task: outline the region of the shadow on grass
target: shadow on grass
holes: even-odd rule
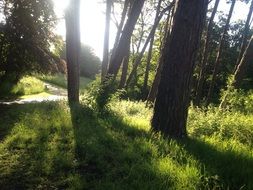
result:
[[[170,156],[170,151],[165,150],[163,146],[155,135],[149,132],[134,127],[123,121],[123,118],[113,113],[108,113],[101,118],[85,107],[80,106],[71,109],[72,121],[75,129],[76,147],[76,152],[79,162],[78,169],[87,189],[105,189],[109,188],[120,189],[164,189],[176,187],[173,174],[167,174],[163,176],[157,171],[156,162],[153,153],[152,146],[145,144],[150,141],[153,146],[158,147],[158,157],[165,155]],[[252,179],[253,175],[253,162],[252,157],[248,157],[240,154],[232,150],[219,151],[215,146],[197,139],[189,138],[182,141],[175,141],[187,153],[186,157],[191,156],[200,163],[202,176],[199,180],[198,189],[253,189]],[[175,158],[178,165],[187,165],[187,161],[181,161],[188,158]],[[170,139],[165,140],[168,144]]]
[[[115,115],[108,113],[101,117],[88,108],[80,105],[71,107],[72,121],[73,122],[76,144],[76,154],[78,162],[77,170],[80,176],[80,180],[84,189],[166,189],[169,187],[173,186],[173,176],[170,176],[160,173],[156,169],[157,167],[153,161],[152,152],[151,148],[146,145],[143,138],[147,138],[151,135],[144,131],[132,128]]]
[[[189,189],[187,185],[196,182],[195,189],[227,189],[227,185],[231,189],[238,189],[246,184],[245,189],[252,189],[253,160],[230,150],[220,152],[215,146],[196,139],[187,139],[183,141],[164,140],[147,131],[137,128],[115,113],[107,113],[102,116],[85,106],[81,105],[70,106],[70,114],[65,110],[66,106],[61,107],[56,103],[41,103],[39,104],[19,105],[15,107],[1,108],[11,120],[7,124],[8,130],[1,136],[0,147],[0,189],[65,189],[69,188],[78,189],[178,189],[178,183],[185,183],[184,187],[180,184],[181,189]],[[220,179],[209,180],[203,179],[195,179],[200,181],[206,180],[207,185],[194,181],[184,182],[182,178],[178,179],[174,170],[183,170],[189,166],[187,160],[190,156],[199,161],[204,169],[202,175],[212,176],[218,175]],[[160,168],[159,161],[167,158],[175,165],[170,168]],[[178,158],[173,145],[177,145],[181,148],[176,151],[185,151],[186,153],[183,158]],[[16,122],[20,123],[20,129],[15,129],[15,134],[9,134]],[[1,124],[7,121],[1,117]],[[176,143],[169,146],[171,141]],[[225,184],[220,187],[220,183]]]
[[[5,133],[5,138],[0,143],[0,189],[66,189],[72,174],[73,174],[73,165],[74,155],[71,151],[73,148],[73,138],[72,127],[64,119],[67,115],[61,115],[61,110],[56,110],[57,103],[38,103],[34,104],[15,105],[8,106],[6,113],[13,121],[7,123],[7,127],[10,127],[11,133]],[[2,122],[6,125],[6,120]],[[11,117],[15,114],[15,118]]]
[[[209,182],[212,187],[218,187],[220,182],[224,185],[218,188],[224,189],[236,189],[234,190],[243,189],[253,189],[253,162],[252,158],[246,153],[243,155],[235,151],[232,146],[227,146],[225,149],[219,150],[213,145],[198,139],[189,138],[180,142],[180,143],[184,148],[187,152],[193,156],[203,164],[205,170],[209,175],[213,176]]]
[[[21,116],[22,108],[23,105],[15,104],[10,105],[6,105],[0,104],[0,111],[1,115],[0,120],[0,142],[9,134],[14,126],[15,123],[19,120]],[[16,109],[18,107],[21,109]]]

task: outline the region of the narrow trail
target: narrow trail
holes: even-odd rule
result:
[[[39,94],[36,94],[27,96],[27,98],[19,98],[14,100],[8,101],[1,101],[0,99],[0,105],[7,105],[18,104],[35,103],[49,101],[55,101],[62,100],[67,98],[67,90],[57,86],[44,82],[44,83],[46,90],[47,94],[45,97],[45,95],[43,96]]]

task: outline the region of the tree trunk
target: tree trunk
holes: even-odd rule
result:
[[[108,77],[112,77],[110,76],[116,77],[122,62],[127,52],[128,46],[128,44],[130,44],[131,35],[132,35],[135,25],[140,14],[145,0],[135,0],[134,2],[128,18],[123,30],[120,38],[119,43],[116,50],[115,49],[115,54],[112,56],[109,67],[108,72]]]
[[[208,24],[206,36],[204,44],[203,55],[201,62],[201,66],[200,71],[198,82],[196,90],[196,97],[195,104],[198,106],[200,102],[200,100],[202,96],[203,85],[206,73],[206,68],[208,59],[209,47],[211,36],[213,28],[213,22],[220,0],[216,0],[215,3],[210,19]]]
[[[147,97],[146,92],[147,94],[148,79],[149,77],[150,65],[152,57],[153,44],[154,42],[155,35],[153,35],[150,41],[148,54],[146,68],[145,70],[144,81],[142,89],[142,93],[143,99],[146,99]],[[161,6],[162,0],[159,0],[158,3],[157,7],[156,12],[154,23],[155,26],[156,22],[156,21],[159,15]]]
[[[232,86],[236,89],[238,89],[239,88],[245,74],[247,67],[251,62],[252,64],[253,58],[253,37],[251,37],[250,42],[249,42],[247,47],[238,66],[237,67],[234,76],[234,80],[232,84]]]
[[[208,4],[208,0],[177,0],[177,2],[172,31],[170,37],[167,37],[163,52],[164,56],[164,63],[154,109],[154,114],[152,120],[152,129],[157,132],[161,132],[163,135],[172,137],[181,138],[186,137],[186,125],[190,93],[190,84],[193,73],[195,59],[206,14],[206,8]]]
[[[165,12],[169,10],[173,5],[174,7],[174,3],[171,3],[167,8],[162,11],[155,21],[151,30],[146,40],[141,52],[140,53],[136,59],[133,65],[133,68],[127,80],[126,86],[128,86],[130,83],[133,77],[136,72],[138,67],[141,62],[141,60],[145,51],[150,40],[155,34],[156,29]]]
[[[68,99],[69,103],[79,103],[79,70],[80,48],[80,0],[72,0],[70,3],[68,10],[66,12],[66,19],[65,17],[66,23],[66,55],[67,59],[68,79]]]
[[[236,69],[238,65],[239,65],[242,58],[244,51],[245,53],[245,47],[246,49],[248,39],[248,35],[250,28],[250,21],[252,16],[253,8],[253,0],[251,2],[251,3],[247,17],[245,24],[244,30],[243,33],[242,41],[240,50],[237,60],[235,68]]]
[[[117,29],[117,33],[116,35],[114,44],[112,52],[112,56],[113,56],[116,49],[118,45],[121,33],[122,33],[122,30],[126,17],[129,5],[129,0],[125,0],[124,6],[123,9],[121,16],[121,20],[118,28]]]
[[[128,50],[128,51],[126,56],[125,56],[123,60],[122,71],[121,77],[120,81],[119,88],[120,89],[124,88],[126,82],[127,76],[128,66],[129,62],[130,50],[130,44]]]
[[[160,82],[161,74],[163,63],[163,52],[161,51],[159,59],[158,64],[156,71],[155,77],[150,90],[147,98],[147,102],[151,102],[154,103],[158,89],[158,86]],[[174,7],[171,11],[171,15],[168,15],[166,23],[164,30],[164,34],[163,43],[161,45],[161,50],[163,49],[167,38],[170,33],[170,29],[172,26],[172,22],[174,14]]]
[[[227,98],[231,92],[230,90],[235,89],[239,89],[242,82],[247,68],[249,64],[253,62],[253,36],[252,36],[249,43],[248,44],[239,64],[236,69],[233,80],[231,84],[231,86],[229,86],[225,95],[219,107],[221,108],[225,108],[227,103]]]
[[[105,26],[104,41],[103,56],[102,67],[101,78],[102,82],[103,80],[106,75],[108,67],[109,55],[109,44],[110,22],[110,16],[111,12],[112,0],[107,0],[106,3],[106,19]]]
[[[234,8],[236,1],[237,0],[232,0],[232,1],[229,13],[224,29],[223,33],[220,39],[219,44],[218,50],[216,58],[214,65],[213,74],[212,73],[212,78],[208,92],[207,98],[206,101],[207,105],[209,104],[211,97],[213,93],[213,90],[215,83],[217,75],[221,60],[221,54],[222,56],[225,40],[229,27],[230,22]]]

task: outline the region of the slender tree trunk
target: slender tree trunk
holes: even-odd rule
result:
[[[66,54],[67,60],[68,78],[68,99],[70,103],[79,103],[79,71],[80,49],[80,0],[71,0],[68,10],[66,12]]]
[[[163,51],[161,51],[159,59],[158,64],[156,71],[155,77],[150,90],[147,98],[147,102],[151,102],[154,103],[158,89],[158,86],[160,82],[161,74],[163,63]],[[171,15],[168,15],[166,23],[164,30],[164,35],[163,42],[160,49],[162,50],[164,48],[165,42],[168,37],[168,36],[170,33],[170,29],[172,26],[172,22],[174,14],[174,6],[173,9],[171,11]]]
[[[124,88],[126,82],[127,76],[128,66],[129,62],[130,50],[130,44],[128,50],[128,51],[126,56],[125,56],[123,60],[122,71],[120,82],[119,87],[120,89]]]
[[[117,30],[117,34],[116,35],[114,44],[112,52],[112,55],[114,55],[114,54],[119,42],[120,36],[122,32],[122,30],[126,17],[129,5],[129,0],[125,0],[123,10],[121,16],[121,20],[119,26]]]
[[[243,33],[241,46],[239,54],[237,60],[235,68],[236,69],[238,65],[239,65],[242,58],[243,54],[245,51],[247,44],[248,39],[248,35],[250,28],[250,21],[252,16],[253,8],[253,0],[251,2],[251,3],[247,17],[245,24],[244,30]]]
[[[203,52],[203,56],[202,56],[200,72],[197,86],[196,91],[196,99],[195,104],[198,106],[200,102],[200,100],[202,96],[203,85],[206,73],[206,68],[208,59],[208,55],[210,47],[209,46],[212,32],[213,28],[213,21],[216,14],[217,10],[220,0],[216,0],[215,3],[211,16],[209,22],[207,29],[206,37],[205,39]]]
[[[219,107],[221,108],[225,108],[227,103],[227,99],[229,95],[230,92],[231,94],[231,90],[235,89],[239,89],[244,77],[246,71],[249,64],[251,64],[253,61],[253,36],[252,36],[244,53],[239,64],[236,69],[233,80],[231,84],[231,86],[229,86],[223,99]]]
[[[154,36],[153,36],[150,41],[150,43],[148,53],[147,62],[145,70],[144,81],[142,89],[142,93],[143,99],[144,101],[147,97],[147,94],[146,94],[148,90],[147,87],[148,89],[148,82],[150,67],[152,56],[153,44],[154,40]]]
[[[127,86],[129,85],[133,77],[137,70],[137,69],[141,62],[141,60],[145,51],[150,40],[155,34],[156,29],[161,19],[166,11],[170,10],[173,5],[174,7],[174,3],[171,3],[171,5],[167,7],[167,8],[162,11],[155,21],[151,30],[146,40],[141,52],[140,53],[136,59],[134,63],[133,68],[127,80],[126,85]]]
[[[226,23],[224,29],[223,33],[220,39],[219,44],[218,50],[216,58],[214,65],[213,74],[212,73],[212,78],[208,92],[207,99],[206,98],[206,103],[209,104],[211,97],[212,96],[215,83],[218,71],[220,64],[224,46],[225,42],[225,38],[226,38],[230,23],[230,22],[234,8],[236,1],[237,0],[232,0],[231,6],[230,9]]]
[[[108,77],[112,76],[115,77],[116,77],[117,74],[121,65],[123,59],[127,53],[128,45],[129,43],[130,45],[130,39],[134,29],[135,25],[140,14],[145,0],[135,0],[130,11],[130,13],[123,30],[120,38],[119,43],[116,50],[115,49],[115,54],[112,56],[109,67],[108,72]]]
[[[149,73],[150,69],[150,65],[152,57],[153,44],[154,42],[155,35],[153,35],[150,41],[148,54],[146,67],[145,71],[143,87],[142,86],[142,91],[143,99],[146,99],[147,98],[146,95],[148,83]],[[156,11],[156,13],[154,21],[154,26],[159,15],[161,6],[162,0],[159,0],[158,3]]]
[[[234,80],[232,84],[233,87],[237,89],[239,88],[245,74],[247,67],[251,62],[252,64],[253,58],[253,37],[251,37],[250,42],[249,42],[247,47],[238,66],[237,67],[234,76]]]
[[[101,78],[102,82],[103,80],[106,75],[108,67],[109,57],[109,44],[110,22],[111,8],[112,4],[112,0],[107,0],[106,3],[106,19],[105,26],[104,41],[103,56],[102,67]]]
[[[170,38],[167,37],[166,43],[164,49],[164,63],[156,100],[154,108],[154,114],[152,120],[152,128],[154,131],[161,132],[166,136],[181,138],[186,137],[186,125],[190,93],[190,85],[193,72],[195,59],[206,14],[206,8],[208,4],[208,0],[177,0],[176,11],[175,10],[174,22]]]

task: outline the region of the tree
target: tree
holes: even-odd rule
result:
[[[80,0],[71,0],[68,8],[66,11],[65,19],[66,21],[66,51],[68,75],[67,79],[68,83],[68,99],[69,103],[79,103],[79,72],[80,50]]]
[[[102,82],[107,72],[109,57],[109,40],[110,24],[110,18],[111,12],[112,0],[106,0],[106,20],[105,24],[104,41],[103,57],[102,64],[102,69],[101,76]]]
[[[116,77],[124,57],[127,53],[128,49],[128,44],[130,44],[131,35],[132,35],[135,25],[140,14],[145,0],[135,0],[132,5],[129,14],[129,16],[124,27],[123,31],[116,49],[113,55],[112,55],[107,75],[110,76]]]
[[[164,56],[164,63],[156,101],[154,107],[154,113],[151,124],[154,131],[161,132],[166,136],[181,138],[186,137],[186,124],[190,92],[190,84],[193,73],[194,66],[194,62],[205,18],[208,1],[206,0],[194,0],[190,1],[186,0],[177,0],[173,26],[170,37],[167,37],[166,43],[163,50]]]
[[[154,39],[155,39],[155,35],[153,35],[153,36],[150,40],[150,42],[149,47],[147,60],[145,72],[143,85],[142,90],[142,94],[144,100],[146,97],[146,92],[149,90],[147,90],[149,74],[150,66],[152,55]],[[162,0],[159,0],[157,5],[155,18],[154,21],[154,26],[159,15],[161,6]]]
[[[212,96],[213,90],[217,75],[218,71],[221,61],[223,50],[225,42],[225,38],[226,38],[230,23],[230,22],[235,5],[236,1],[237,0],[232,0],[229,12],[226,23],[224,27],[224,29],[220,39],[219,44],[218,50],[216,58],[214,65],[214,67],[211,81],[207,96],[206,103],[209,104],[211,96]]]
[[[231,93],[231,90],[238,89],[239,89],[244,77],[246,70],[250,63],[252,63],[253,59],[253,36],[252,36],[244,53],[239,64],[237,66],[234,74],[233,77],[231,84],[228,84],[228,88],[226,91],[226,93],[221,102],[219,107],[221,108],[225,108],[227,103],[227,98],[228,100],[229,93]]]
[[[55,36],[52,32],[55,26],[56,22],[53,6],[53,2],[50,0],[39,1],[29,0],[23,1],[9,0],[0,2],[0,10],[2,18],[0,26],[0,82],[7,81],[11,83],[16,83],[24,75],[29,74],[32,72],[38,72],[51,70],[56,68],[56,65],[52,55],[49,49],[54,43]]]
[[[204,46],[202,56],[201,64],[200,68],[200,72],[197,86],[196,91],[196,105],[199,105],[202,94],[202,91],[204,80],[206,73],[206,68],[208,59],[208,55],[210,46],[210,40],[213,28],[214,21],[213,21],[216,14],[217,10],[220,0],[216,0],[214,5],[212,13],[210,17],[208,25],[205,39],[204,44]]]
[[[247,17],[245,24],[243,33],[241,46],[239,54],[237,59],[236,66],[237,67],[239,65],[242,58],[243,54],[245,51],[245,49],[247,45],[248,37],[250,26],[250,21],[252,16],[253,8],[253,0],[251,2],[251,3]]]
[[[155,77],[153,81],[152,85],[147,98],[147,101],[150,102],[154,103],[158,89],[158,86],[160,82],[161,74],[163,63],[163,54],[162,50],[165,44],[166,37],[167,39],[169,34],[170,36],[170,31],[172,27],[172,22],[174,14],[174,10],[175,6],[174,5],[171,11],[170,9],[170,12],[167,17],[164,29],[164,33],[162,42],[160,48],[160,56],[158,61],[158,65],[155,73]]]
[[[156,16],[154,23],[148,36],[143,46],[141,51],[137,57],[134,62],[132,71],[131,71],[127,80],[126,85],[127,86],[129,85],[133,77],[136,72],[138,67],[140,64],[144,53],[151,39],[154,37],[156,29],[160,21],[166,12],[171,9],[174,5],[174,2],[171,3],[171,4],[164,9],[162,10],[160,14],[157,14],[157,18]]]

